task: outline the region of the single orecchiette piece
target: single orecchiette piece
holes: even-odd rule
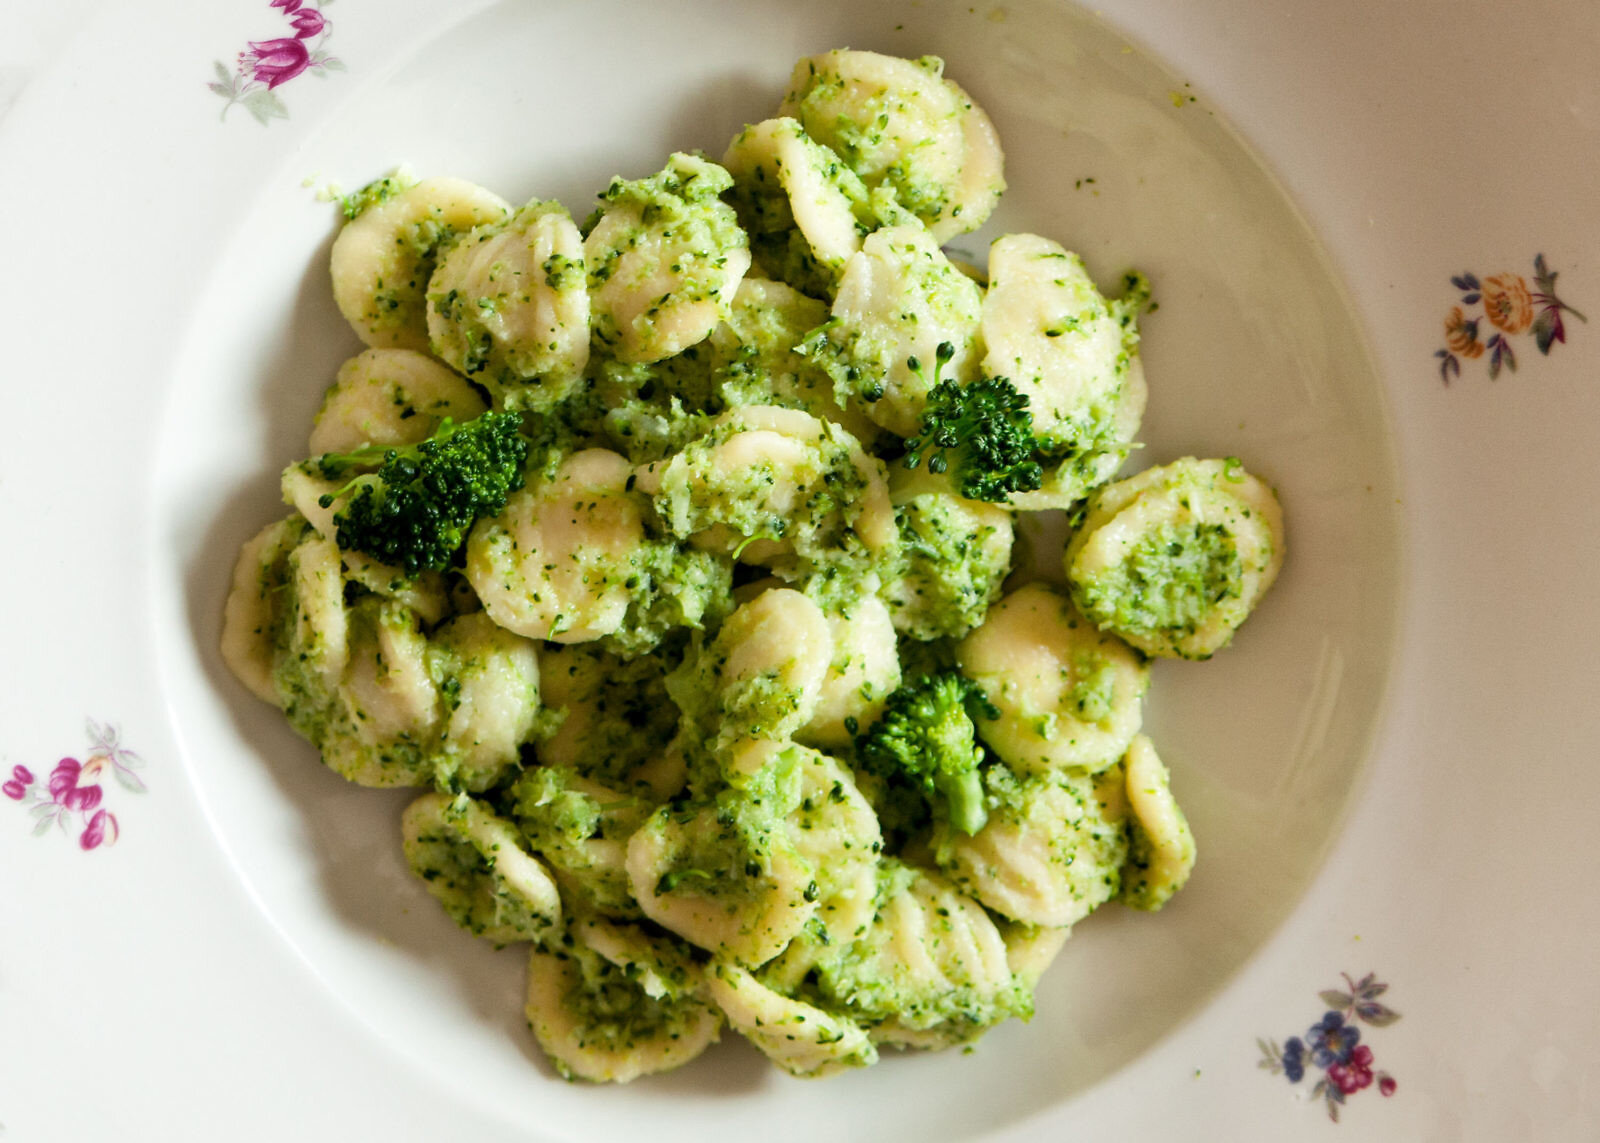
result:
[[[1142,416],[1147,391],[1142,372],[1137,366],[1137,315],[1148,303],[1148,289],[1137,275],[1130,275],[1127,297],[1110,302],[1099,293],[1079,258],[1052,241],[1032,234],[1011,234],[996,240],[989,253],[989,285],[982,304],[982,333],[987,352],[983,365],[985,375],[1008,378],[1028,400],[1040,452],[1063,459],[1044,487],[1013,502],[1020,508],[1065,507],[1108,476],[1125,456]]]
[[[892,186],[901,204],[921,219],[941,243],[983,225],[1004,191],[1003,156],[996,132],[987,116],[954,81],[943,78],[943,61],[930,55],[914,61],[864,51],[836,50],[798,62],[779,114],[796,117],[814,139],[835,151],[868,186]]]
[[[912,1047],[940,1047],[973,1039],[985,1028],[1008,1017],[1031,1013],[1031,997],[1013,981],[1000,931],[978,903],[963,895],[941,875],[888,860],[881,866],[877,911],[865,934],[833,958],[820,961],[816,970],[819,990],[846,1014],[869,1028],[873,1041]]]
[[[1196,845],[1187,821],[1171,792],[1170,775],[1147,737],[1140,735],[1135,737],[1125,758],[1127,802],[1131,811],[1129,854],[1122,870],[1122,900],[1127,906],[1148,911],[1158,910],[1185,885],[1196,861]]]
[[[731,143],[722,162],[735,181],[730,198],[764,268],[792,286],[821,297],[831,297],[846,260],[862,247],[858,219],[869,199],[865,186],[834,152],[812,140],[793,118],[774,118],[746,128]]]
[[[580,900],[586,908],[607,916],[634,918],[641,914],[631,895],[626,867],[627,841],[655,806],[653,802],[585,777],[565,767],[539,766],[521,775],[512,787],[515,819],[533,848],[547,860],[570,900]]]
[[[428,664],[428,643],[413,611],[396,602],[368,596],[350,609],[349,661],[331,713],[317,716],[319,723],[302,731],[320,749],[324,763],[351,782],[374,787],[426,785],[434,777],[434,753],[441,717],[439,693]],[[478,787],[487,786],[496,774],[493,770],[476,775]]]
[[[487,410],[484,401],[465,379],[433,358],[410,349],[368,349],[342,365],[317,414],[308,447],[313,455],[352,451],[365,445],[398,447],[418,443],[433,435],[447,416],[458,423],[472,420]]]
[[[1128,844],[1122,770],[1114,767],[1093,778],[1051,773],[1033,775],[1012,783],[977,834],[968,836],[951,831],[936,844],[940,865],[959,887],[999,915],[1027,925],[1053,927],[1071,926],[1117,894]]]
[[[1088,513],[1065,552],[1065,568],[1074,600],[1091,620],[1151,655],[1204,660],[1226,645],[1277,576],[1284,554],[1282,511],[1270,487],[1244,471],[1237,460],[1183,459],[1102,488],[1090,500]]]
[[[708,974],[708,990],[732,1027],[788,1073],[805,1078],[821,1078],[852,1067],[869,1066],[877,1061],[877,1051],[864,1030],[855,1022],[782,995],[760,983],[744,968],[732,962],[716,961]]]
[[[730,410],[717,418],[710,430],[667,461],[646,465],[638,471],[638,489],[653,496],[658,514],[674,537],[691,537],[708,549],[725,551],[744,562],[797,571],[797,562],[849,558],[868,563],[887,554],[897,538],[882,462],[866,454],[857,441],[838,426],[795,409],[753,405]]]
[[[443,719],[433,761],[436,780],[454,783],[476,793],[494,785],[519,765],[520,747],[532,733],[539,705],[539,672],[534,642],[497,626],[483,611],[453,618],[433,631],[428,650],[428,667],[441,692]]]
[[[619,628],[630,603],[631,558],[644,540],[641,505],[629,491],[632,469],[623,457],[603,449],[588,449],[568,456],[549,476],[532,475],[524,488],[512,494],[501,513],[476,523],[466,545],[466,575],[491,618],[502,627],[527,637],[569,643],[593,640]]]
[[[718,358],[714,376],[721,399],[730,408],[753,405],[775,405],[802,410],[818,418],[836,422],[863,445],[870,445],[880,430],[855,404],[839,402],[830,376],[813,361],[796,351],[806,335],[827,320],[827,304],[777,280],[747,277],[740,284],[727,319],[714,330],[709,341]]]
[[[558,203],[533,200],[505,220],[481,226],[458,238],[443,252],[427,288],[427,323],[432,351],[455,368],[486,386],[503,407],[545,409],[561,401],[581,378],[590,351],[590,307],[582,237],[566,210]]]
[[[333,295],[338,307],[362,341],[369,346],[429,350],[426,314],[426,295],[439,245],[454,234],[503,218],[511,208],[498,196],[469,182],[454,178],[432,178],[416,183],[374,203],[344,225],[334,243],[331,256]]]
[[[431,792],[410,804],[402,816],[403,845],[408,864],[460,927],[497,944],[541,939],[561,923],[559,892],[543,865],[524,849],[515,827],[466,795],[451,797]]]
[[[868,592],[842,610],[825,615],[832,638],[832,657],[822,682],[814,715],[795,735],[796,739],[825,749],[850,745],[858,728],[868,727],[879,715],[888,696],[899,686],[901,679],[895,628],[888,606],[876,595]]]
[[[916,435],[928,396],[937,378],[965,383],[977,378],[981,301],[979,288],[949,261],[932,235],[913,221],[876,230],[846,263],[828,321],[806,340],[806,352],[832,376],[839,398],[857,401],[876,424],[905,438]],[[953,347],[953,356],[940,368],[937,363],[938,349],[944,342]]]
[[[288,558],[308,528],[304,519],[292,516],[266,526],[242,546],[233,573],[231,588],[224,608],[221,655],[232,672],[254,695],[277,706],[278,694],[273,681],[277,634],[284,603],[283,592],[290,576]]]
[[[806,596],[792,589],[777,587],[734,609],[712,642],[693,659],[692,673],[675,682],[675,695],[686,716],[696,720],[709,741],[719,746],[747,738],[786,742],[815,716],[833,654],[832,635],[822,610]]]
[[[895,628],[914,639],[959,638],[978,625],[1001,594],[1002,584],[1010,569],[1014,535],[1014,515],[1003,506],[961,498],[948,477],[897,466],[891,472],[890,492],[896,511],[900,542],[899,558],[883,590]]]
[[[646,917],[702,949],[754,967],[771,959],[791,941],[816,909],[813,870],[765,808],[754,807],[735,791],[726,791],[720,801],[683,809],[663,806],[629,839],[626,864],[633,895]]]
[[[735,291],[751,262],[747,238],[733,210],[718,197],[733,184],[727,172],[715,164],[687,154],[675,153],[661,173],[639,181],[615,179],[606,191],[584,243],[595,341],[620,362],[653,362],[672,356],[705,339],[727,314]]]
[[[537,1041],[563,1077],[594,1082],[627,1083],[640,1076],[672,1070],[694,1059],[719,1038],[722,1017],[713,1006],[696,999],[653,996],[625,965],[620,966],[581,942],[569,948],[535,949],[530,953],[525,1014]]]
[[[1113,636],[1103,634],[1076,612],[1068,600],[1043,584],[1030,584],[1006,596],[956,649],[961,671],[980,685],[1000,714],[999,719],[978,721],[979,734],[1001,759],[1021,774],[1080,767],[1103,769],[1117,761],[1142,723],[1142,698],[1148,684],[1148,669],[1139,655]]]

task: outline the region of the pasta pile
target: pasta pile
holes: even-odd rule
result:
[[[1188,879],[1196,846],[1141,722],[1149,656],[1208,657],[1226,643],[1277,574],[1284,547],[1275,495],[1234,461],[1183,459],[1115,483],[1147,400],[1136,329],[1149,292],[1134,273],[1119,300],[1102,296],[1075,255],[1040,235],[1009,234],[992,243],[986,273],[950,260],[940,244],[984,223],[1005,187],[994,126],[935,60],[836,50],[799,62],[777,116],[741,131],[719,162],[680,152],[647,179],[614,179],[581,226],[553,200],[517,206],[460,179],[390,176],[351,196],[331,260],[335,302],[368,348],[341,367],[316,419],[306,459],[282,474],[288,513],[242,549],[224,619],[224,658],[250,690],[281,709],[336,773],[365,786],[426,789],[402,816],[408,863],[460,926],[496,944],[529,944],[527,1020],[563,1076],[616,1083],[685,1064],[730,1026],[792,1075],[818,1076],[873,1063],[883,1047],[934,1049],[969,1042],[1007,1016],[1031,1016],[1035,984],[1076,923],[1107,901],[1156,910]],[[1062,558],[1066,587],[1008,582],[1019,513],[1067,509],[1077,525]]]

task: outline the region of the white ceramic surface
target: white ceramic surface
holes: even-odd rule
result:
[[[1351,4],[1282,10],[1242,0],[1125,0],[1095,14],[1044,0],[1003,4],[533,3],[426,5],[417,0],[340,0],[304,41],[336,59],[225,109],[212,63],[283,32],[301,3],[85,5],[78,36],[17,10],[0,77],[0,205],[14,226],[0,300],[9,403],[24,419],[0,455],[8,636],[0,652],[0,779],[18,783],[0,813],[0,1119],[7,1139],[606,1138],[627,1134],[942,1139],[984,1134],[1277,1139],[1337,1130],[1373,1139],[1595,1138],[1600,1111],[1583,1082],[1600,1063],[1600,990],[1589,967],[1600,911],[1580,880],[1600,856],[1595,689],[1599,328],[1562,309],[1565,338],[1540,353],[1511,284],[1542,256],[1575,311],[1600,310],[1600,88],[1592,66],[1600,16],[1590,5]],[[673,147],[720,148],[741,123],[768,115],[795,56],[839,44],[942,57],[997,122],[1013,189],[982,235],[1027,228],[1062,238],[1108,283],[1130,263],[1151,274],[1162,307],[1145,325],[1151,403],[1138,464],[1234,452],[1281,489],[1292,529],[1287,573],[1233,647],[1208,665],[1158,663],[1148,717],[1201,841],[1201,871],[1169,910],[1150,918],[1109,911],[1084,923],[1044,985],[1034,1023],[997,1029],[973,1054],[903,1058],[822,1085],[789,1082],[732,1039],[683,1072],[611,1091],[560,1084],[521,1027],[519,959],[461,936],[408,877],[397,850],[398,796],[349,788],[224,672],[213,646],[236,545],[276,512],[276,469],[298,455],[323,386],[357,343],[332,308],[324,268],[336,218],[315,189],[357,185],[398,162],[580,207],[614,173],[646,173]],[[1400,1020],[1359,1023],[1381,1080],[1351,1094],[1334,1127],[1311,1085],[1258,1069],[1258,1037],[1278,1048],[1322,1016],[1342,974],[1379,977]],[[1494,322],[1462,323],[1509,296],[1500,370],[1490,379]],[[85,717],[117,732],[131,759],[85,738]],[[73,825],[32,837],[35,799]],[[49,792],[63,756],[88,768]],[[1459,306],[1452,373],[1444,321]]]

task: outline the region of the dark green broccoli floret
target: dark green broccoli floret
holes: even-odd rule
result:
[[[383,562],[401,566],[408,575],[448,568],[475,520],[501,511],[510,493],[522,488],[529,442],[521,433],[522,415],[512,412],[490,412],[461,424],[446,418],[432,437],[418,444],[399,449],[370,446],[347,453],[326,454],[311,463],[325,478],[336,479],[359,467],[379,466],[376,472],[358,476],[343,489],[320,498],[324,508],[349,492],[349,499],[335,516],[339,548],[359,551]]]
[[[978,685],[953,671],[923,676],[903,685],[890,696],[879,719],[856,741],[857,757],[864,769],[889,783],[888,803],[902,810],[904,795],[895,791],[908,785],[918,790],[927,801],[944,806],[950,825],[971,836],[988,820],[980,768],[986,756],[976,739],[975,717],[996,718],[999,714]]]
[[[938,370],[923,413],[920,435],[907,440],[906,467],[915,469],[926,455],[929,472],[941,473],[951,466],[950,453],[954,453],[954,475],[961,495],[969,499],[1001,502],[1015,493],[1038,490],[1044,473],[1035,456],[1035,445],[1029,399],[1006,378],[982,378],[966,387],[950,380],[938,380]],[[936,353],[940,368],[954,355],[953,345],[941,343]]]

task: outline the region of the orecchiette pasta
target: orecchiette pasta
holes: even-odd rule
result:
[[[1138,654],[1115,638],[1095,630],[1065,598],[1043,584],[1030,584],[1001,599],[980,627],[962,641],[957,653],[962,672],[982,686],[1000,717],[980,723],[980,734],[1001,759],[1023,774],[1077,767],[1102,769],[1116,762],[1142,724],[1142,703],[1149,672]]]
[[[402,814],[400,844],[410,868],[458,925],[497,944],[529,942],[525,1015],[535,1038],[564,1078],[619,1083],[686,1064],[730,1026],[792,1076],[817,1077],[875,1063],[880,1047],[943,1049],[1032,1010],[1034,988],[1076,924],[1111,900],[1154,912],[1187,882],[1197,848],[1164,766],[1140,731],[1148,654],[1205,658],[1225,644],[1278,573],[1284,544],[1276,495],[1232,461],[1185,460],[1107,484],[1134,446],[1147,395],[1137,327],[1149,293],[1137,274],[1109,301],[1074,254],[1041,235],[1007,234],[992,244],[987,273],[950,258],[939,244],[984,223],[1005,185],[995,127],[933,56],[914,61],[843,49],[800,60],[778,113],[739,132],[721,162],[677,152],[653,176],[613,179],[581,224],[553,199],[505,199],[461,179],[390,176],[349,197],[330,263],[336,304],[367,348],[341,365],[317,413],[308,448],[279,478],[288,515],[247,540],[234,567],[220,635],[224,661],[253,694],[278,706],[331,770],[360,785],[425,789]],[[1066,595],[1038,581],[1048,509],[1067,509]],[[1013,559],[1019,518],[1029,558]]]
[[[426,294],[440,244],[456,234],[499,219],[509,213],[509,205],[493,193],[458,178],[432,178],[407,186],[396,183],[391,192],[375,200],[341,230],[332,250],[331,267],[334,301],[357,335],[370,347],[429,350],[426,310]]]

